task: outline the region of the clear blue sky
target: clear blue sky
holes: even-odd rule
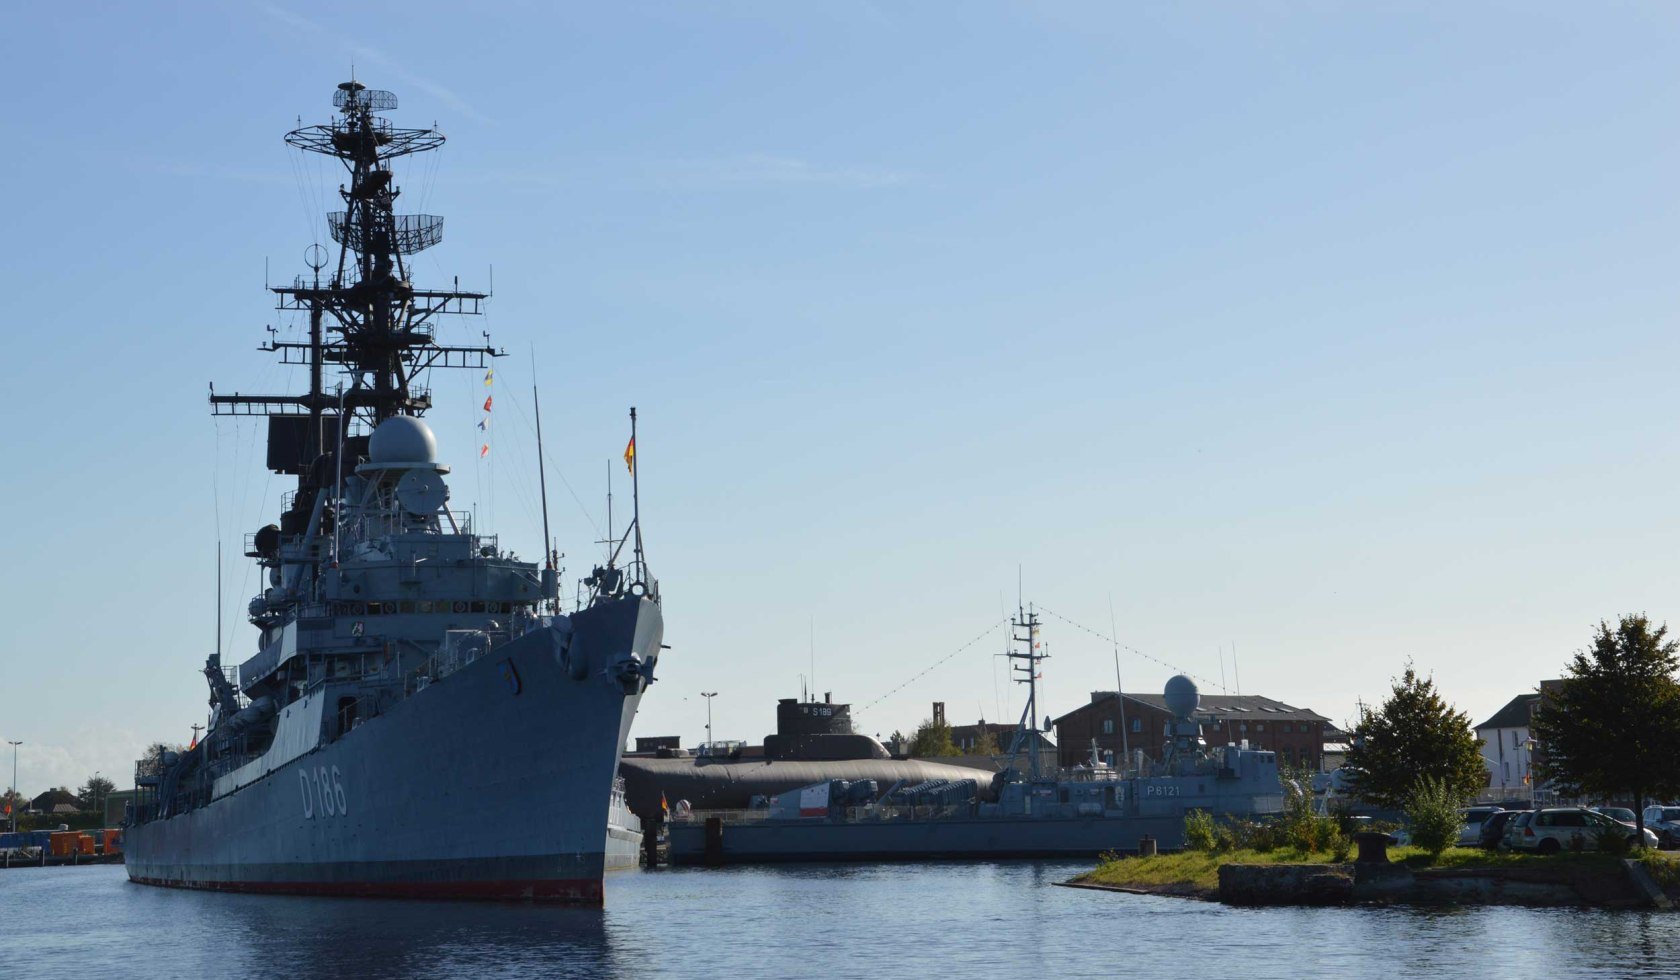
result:
[[[21,787],[79,782],[96,768],[124,783],[143,742],[186,739],[206,699],[198,668],[214,641],[214,542],[226,540],[230,661],[249,655],[254,633],[237,618],[256,582],[237,553],[242,534],[272,520],[286,482],[261,472],[256,427],[208,417],[205,383],[245,391],[303,384],[254,351],[267,323],[294,332],[261,288],[300,271],[339,176],[280,142],[286,128],[327,119],[333,86],[350,74],[401,96],[397,124],[439,125],[452,141],[436,160],[401,171],[404,209],[447,215],[446,241],[420,259],[419,279],[496,286],[489,317],[452,328],[462,342],[484,327],[514,355],[500,362],[496,450],[476,466],[478,377],[439,374],[435,420],[457,495],[519,551],[540,550],[526,398],[535,350],[553,459],[581,501],[550,485],[571,574],[587,571],[631,403],[641,407],[644,520],[673,644],[636,731],[701,737],[704,690],[716,690],[718,737],[761,738],[815,656],[816,686],[863,708],[996,622],[1022,568],[1029,600],[1106,631],[1110,598],[1127,645],[1217,681],[1221,646],[1237,650],[1243,688],[1345,719],[1412,659],[1478,721],[1561,666],[1598,619],[1631,610],[1680,619],[1676,200],[1679,10],[1669,4],[663,4],[462,6],[421,1],[385,4],[24,5],[11,14],[0,174],[8,193],[1,489],[12,529],[1,546],[0,736],[23,739]],[[884,734],[916,724],[937,698],[959,721],[1020,706],[998,683],[999,632],[865,711],[860,726]],[[1045,703],[1059,714],[1115,681],[1108,645],[1049,619]],[[1126,685],[1157,690],[1169,671],[1125,652]]]

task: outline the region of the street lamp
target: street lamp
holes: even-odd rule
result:
[[[11,831],[16,832],[18,801],[16,790],[17,776],[17,748],[23,743],[19,741],[7,740],[14,750],[14,767],[11,788]]]
[[[712,734],[712,700],[719,692],[702,692],[702,697],[706,698],[707,710],[707,721],[706,725],[707,739],[707,749],[709,753],[713,739]]]
[[[104,825],[103,810],[100,804],[100,785],[101,772],[96,770],[94,774],[93,789],[94,787],[94,811],[100,815],[101,825]]]

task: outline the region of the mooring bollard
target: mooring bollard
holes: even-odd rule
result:
[[[1358,846],[1357,864],[1390,864],[1387,854],[1390,839],[1388,834],[1368,831],[1354,834],[1353,838]]]
[[[1158,852],[1156,839],[1149,835],[1144,835],[1139,838],[1138,847],[1138,857],[1151,857],[1156,856]]]

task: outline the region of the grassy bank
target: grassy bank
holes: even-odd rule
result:
[[[1225,864],[1259,865],[1332,863],[1332,855],[1325,851],[1312,852],[1289,849],[1276,849],[1268,851],[1238,850],[1225,852],[1187,851],[1144,858],[1130,857],[1103,860],[1096,868],[1074,879],[1074,883],[1134,889],[1164,894],[1211,897],[1218,892],[1218,868]],[[1431,868],[1442,870],[1572,865],[1584,873],[1615,867],[1620,858],[1592,853],[1567,853],[1547,856],[1466,848],[1450,848],[1433,860],[1419,847],[1396,847],[1389,850],[1390,859],[1416,870]],[[1657,883],[1672,894],[1680,892],[1680,853],[1649,851],[1631,855],[1643,861]]]

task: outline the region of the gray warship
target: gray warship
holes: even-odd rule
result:
[[[273,289],[279,309],[307,315],[307,341],[270,340],[262,349],[309,371],[306,395],[210,394],[213,414],[266,417],[268,470],[297,478],[278,520],[247,537],[246,554],[260,565],[268,586],[248,604],[257,653],[234,668],[213,653],[202,669],[210,688],[209,726],[188,750],[141,762],[126,834],[128,875],[144,884],[233,891],[535,900],[600,904],[603,871],[636,853],[640,827],[623,805],[614,772],[642,694],[653,680],[663,632],[658,584],[647,570],[638,513],[562,612],[557,551],[549,538],[545,503],[543,561],[522,561],[449,503],[448,473],[422,415],[432,404],[425,381],[435,367],[488,371],[497,349],[438,343],[440,316],[479,313],[487,293],[413,286],[409,256],[441,240],[441,217],[396,213],[392,160],[441,146],[436,130],[396,128],[381,114],[397,108],[396,96],[351,81],[336,88],[332,121],[287,133],[289,145],[339,160],[345,167],[344,209],[328,216],[337,262],[320,245],[309,248],[310,276]],[[337,390],[327,388],[326,370],[339,374]]]
[[[726,811],[695,810],[680,800],[667,833],[672,864],[726,864],[775,862],[1044,857],[1090,857],[1106,852],[1137,853],[1148,839],[1162,850],[1182,849],[1185,814],[1195,809],[1235,817],[1262,817],[1282,812],[1285,797],[1275,754],[1238,744],[1209,747],[1202,737],[1198,690],[1190,678],[1180,675],[1167,681],[1164,698],[1173,714],[1172,733],[1158,760],[1132,761],[1119,768],[1104,763],[1094,748],[1089,765],[1046,773],[1028,735],[1037,728],[1036,687],[1041,661],[1038,618],[1028,609],[1012,620],[1016,647],[1009,652],[1014,679],[1027,686],[1027,700],[1008,752],[1012,763],[998,774],[897,781],[883,788],[877,779],[828,779],[775,795],[756,808]]]

